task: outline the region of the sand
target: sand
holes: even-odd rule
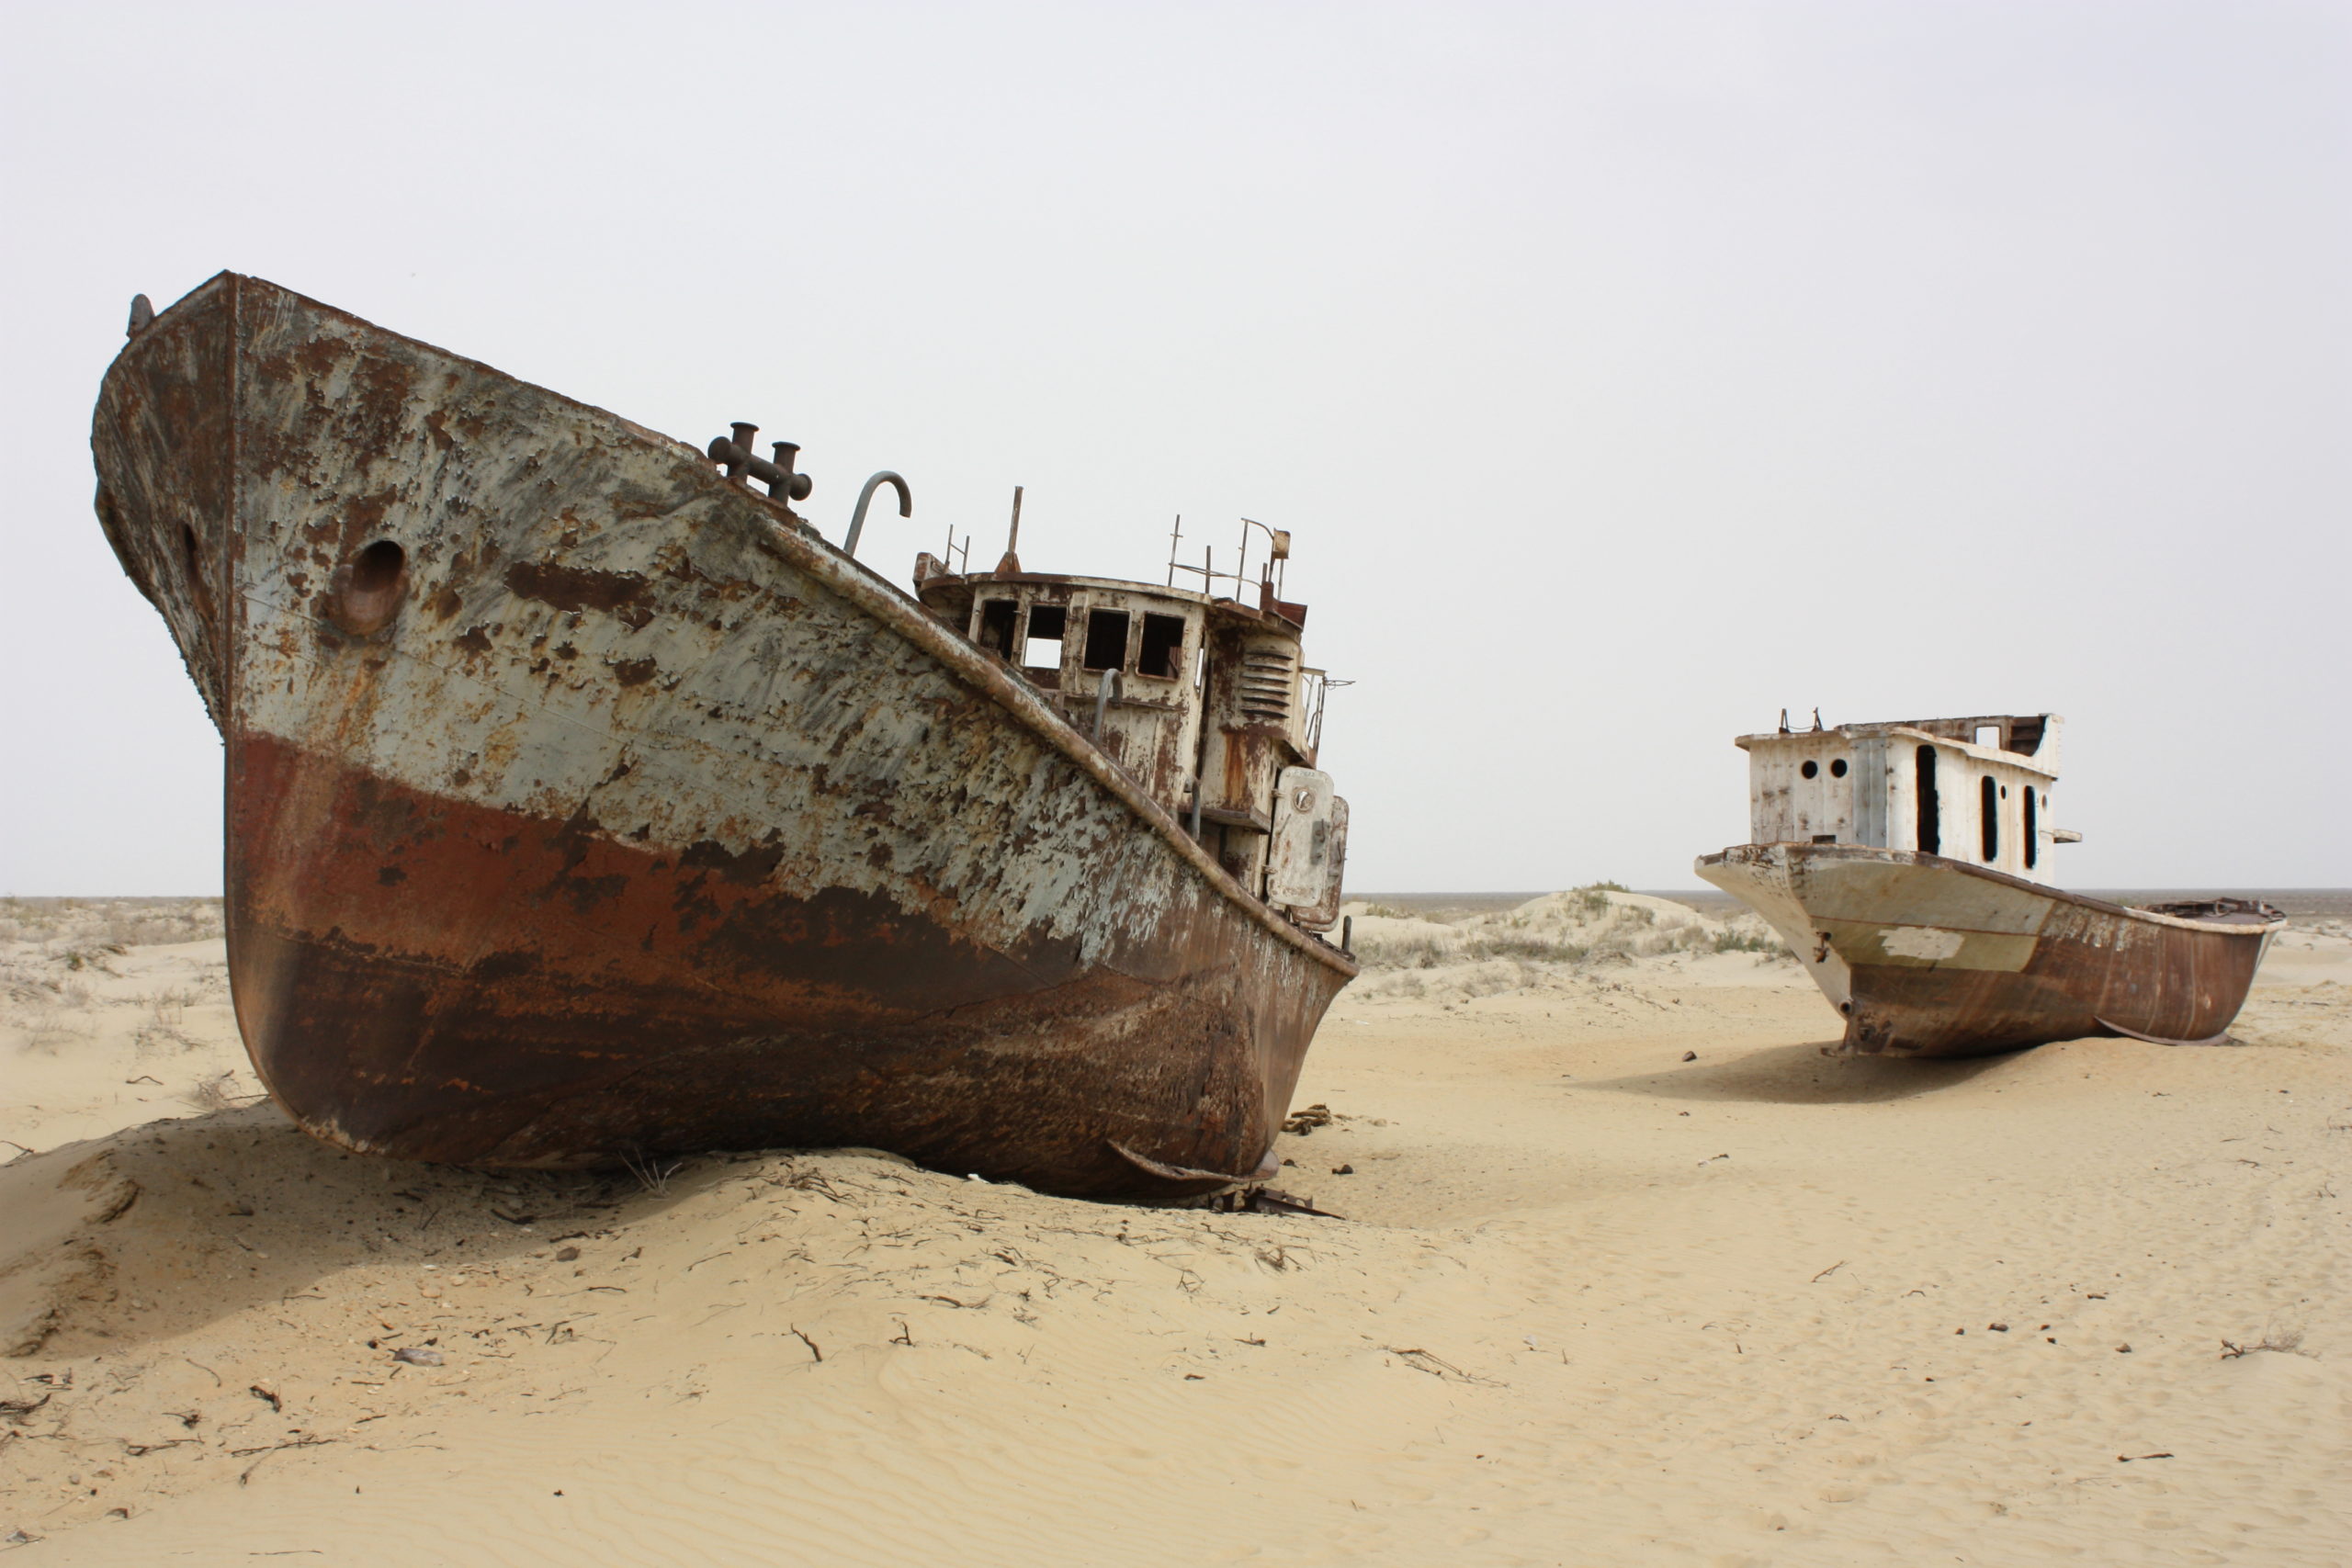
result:
[[[1387,956],[1330,1014],[1298,1093],[1335,1119],[1283,1141],[1284,1185],[1347,1219],[1114,1207],[1053,1199],[854,1150],[707,1156],[615,1178],[486,1174],[350,1157],[307,1139],[259,1100],[233,1041],[219,942],[132,942],[22,927],[1,949],[0,1135],[31,1149],[0,1169],[0,1335],[17,1354],[0,1359],[0,1535],[31,1563],[2338,1563],[2352,1535],[2352,931],[2326,922],[2282,938],[2228,1049],[2087,1040],[1959,1065],[1839,1062],[1818,1054],[1837,1021],[1795,965],[1669,902],[1603,893],[1450,923],[1364,918],[1358,945]]]

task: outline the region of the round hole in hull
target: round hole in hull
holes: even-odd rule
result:
[[[366,547],[335,570],[328,596],[327,619],[339,629],[353,637],[368,637],[388,626],[398,611],[406,588],[405,552],[396,541],[379,538]]]

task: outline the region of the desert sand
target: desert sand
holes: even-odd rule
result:
[[[855,1150],[716,1155],[605,1177],[517,1175],[386,1164],[313,1143],[261,1100],[236,1039],[211,906],[10,906],[0,940],[0,1540],[44,1563],[1204,1564],[2340,1563],[2352,1539],[2352,930],[2310,920],[2280,939],[2228,1049],[2087,1040],[1951,1065],[1826,1059],[1836,1015],[1752,921],[1716,922],[1676,903],[1598,888],[1452,921],[1357,908],[1357,946],[1374,964],[1329,1016],[1295,1100],[1331,1115],[1283,1138],[1283,1187],[1346,1218],[1110,1206],[1054,1199]]]

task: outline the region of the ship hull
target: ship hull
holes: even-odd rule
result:
[[[1771,923],[1846,1021],[1842,1054],[1934,1057],[1977,1055],[2073,1038],[2118,1034],[2173,1043],[2217,1043],[2241,1008],[2278,919],[2195,919],[2106,903],[1942,857],[1843,845],[1745,845],[1698,861],[1702,877],[1747,902]]]
[[[222,275],[155,320],[108,370],[94,426],[102,519],[127,571],[164,615],[223,735],[227,766],[226,886],[232,986],[240,1028],[263,1081],[302,1126],[340,1145],[400,1158],[559,1167],[718,1147],[869,1145],[949,1169],[1092,1196],[1173,1196],[1261,1174],[1311,1037],[1353,965],[1250,898],[1140,788],[1009,671],[680,443],[254,280]]]

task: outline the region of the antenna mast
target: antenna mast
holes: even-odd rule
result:
[[[996,570],[999,576],[1018,572],[1022,570],[1017,557],[1017,545],[1023,489],[1017,485],[1014,489],[1007,548]]]

